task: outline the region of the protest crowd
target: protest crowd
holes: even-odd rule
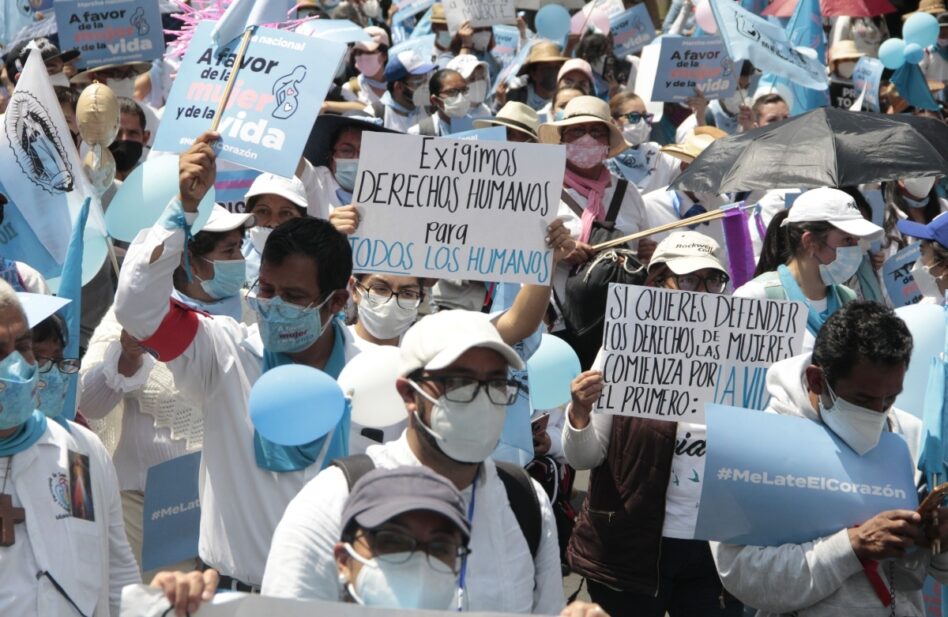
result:
[[[948,10],[941,0],[32,0],[9,4],[0,20],[0,616],[371,615],[380,607],[408,617],[428,611],[587,617],[948,616],[948,389]]]

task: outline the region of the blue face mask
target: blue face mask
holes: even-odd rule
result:
[[[306,349],[316,342],[323,332],[325,326],[320,315],[320,309],[333,297],[331,293],[325,300],[315,307],[302,307],[285,302],[279,297],[267,299],[247,296],[248,303],[257,312],[261,338],[266,351],[278,353],[294,353]]]
[[[14,351],[0,362],[0,430],[6,430],[20,426],[30,417],[36,407],[37,401],[36,391],[38,370],[36,364],[30,364],[19,352]]]
[[[61,372],[57,366],[53,366],[48,372],[38,374],[37,386],[39,401],[39,408],[48,418],[56,418],[62,413],[69,383],[69,377]]]
[[[555,112],[554,117],[556,122],[562,121],[564,118],[564,112],[563,110],[559,110]]]
[[[859,268],[863,257],[863,249],[859,246],[836,247],[836,258],[829,264],[819,264],[819,272],[824,283],[828,286],[836,284],[841,285],[853,277]]]
[[[335,167],[335,171],[334,175],[341,188],[349,192],[353,192],[358,166],[358,159],[334,159]]]
[[[202,258],[213,265],[213,274],[212,278],[201,281],[201,288],[214,299],[219,300],[237,295],[244,284],[247,276],[245,260],[210,260]]]

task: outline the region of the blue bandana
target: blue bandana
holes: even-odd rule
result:
[[[31,416],[18,428],[16,432],[9,436],[0,440],[0,456],[12,456],[29,448],[45,433],[47,426],[47,418],[40,410],[34,410]]]

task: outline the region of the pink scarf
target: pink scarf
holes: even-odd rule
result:
[[[605,217],[606,213],[602,202],[606,188],[611,184],[611,174],[604,166],[598,179],[591,179],[583,177],[567,168],[565,172],[564,183],[566,187],[575,190],[587,200],[581,219],[582,226],[579,241],[588,243],[594,221],[602,221]]]

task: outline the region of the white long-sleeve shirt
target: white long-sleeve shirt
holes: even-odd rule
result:
[[[532,558],[526,541],[510,506],[504,486],[492,461],[487,458],[477,475],[467,575],[466,594],[467,610],[514,613],[559,614],[564,605],[558,543],[552,510],[543,488],[533,482],[541,508],[542,519],[541,539],[536,559]],[[340,540],[342,511],[349,494],[347,482],[341,470],[330,466],[309,483],[289,505],[274,535],[262,588],[263,595],[307,599],[337,600],[341,594],[333,553],[333,545]],[[396,441],[369,447],[366,452],[378,468],[420,465],[404,434]],[[461,491],[466,509],[471,504],[472,486]]]
[[[286,506],[301,488],[320,471],[321,460],[302,470],[276,473],[257,467],[253,445],[254,429],[249,416],[248,399],[251,388],[262,373],[262,346],[257,326],[246,326],[228,317],[210,317],[198,314],[198,328],[190,344],[180,356],[166,363],[178,388],[199,403],[204,413],[204,440],[200,484],[201,516],[199,553],[202,560],[224,574],[253,585],[260,585],[273,532]],[[115,304],[115,313],[123,327],[138,340],[148,339],[158,328],[169,309],[173,272],[180,262],[184,241],[183,229],[168,230],[157,225],[140,233],[128,250],[122,271]],[[346,361],[358,353],[347,334],[344,342]],[[153,253],[161,247],[161,255],[150,264]]]

